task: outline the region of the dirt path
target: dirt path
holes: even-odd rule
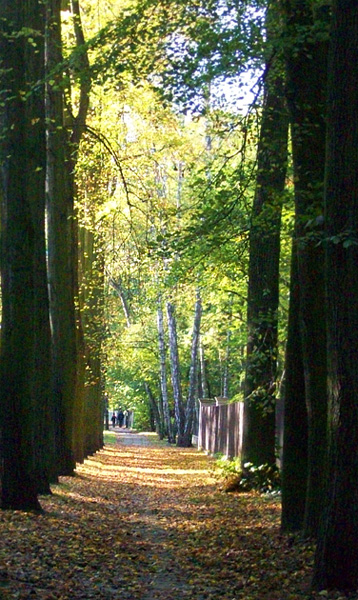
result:
[[[123,430],[101,451],[77,468],[77,477],[62,478],[59,486],[55,486],[53,496],[40,499],[45,511],[44,515],[31,515],[18,512],[0,512],[0,599],[85,600],[175,600],[181,598],[193,600],[294,600],[312,597],[303,590],[312,554],[298,550],[279,534],[279,506],[277,500],[251,495],[236,496],[222,493],[210,470],[212,460],[193,449],[179,449],[157,441],[153,435],[129,433]]]

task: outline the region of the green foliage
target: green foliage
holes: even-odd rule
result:
[[[117,438],[115,433],[114,432],[104,431],[103,438],[104,436],[104,445],[107,446],[112,446],[116,444],[116,440]]]
[[[262,65],[265,45],[263,24],[265,3],[260,1],[252,2],[211,1],[203,0],[188,2],[181,0],[140,0],[119,3],[116,16],[106,5],[101,11],[101,21],[99,30],[93,29],[93,22],[97,22],[94,8],[89,0],[83,0],[85,17],[90,23],[90,38],[87,46],[92,58],[92,76],[99,84],[110,87],[115,82],[118,90],[129,81],[138,83],[147,78],[165,101],[172,102],[184,109],[205,111],[207,107],[207,92],[209,84],[218,106],[223,100],[219,85],[226,81],[235,91],[231,90],[230,94],[239,100],[245,92],[245,83],[241,75]]]
[[[87,131],[82,143],[77,172],[77,179],[80,195],[79,214],[84,225],[96,234],[101,231],[101,252],[105,257],[104,317],[106,322],[104,344],[106,388],[115,408],[123,403],[135,410],[137,427],[149,428],[149,407],[143,383],[148,382],[158,402],[160,396],[158,343],[156,321],[157,302],[160,294],[164,305],[169,298],[176,306],[182,382],[187,381],[195,290],[199,285],[203,302],[201,335],[205,356],[208,385],[212,396],[222,394],[224,372],[228,366],[231,396],[241,395],[246,339],[247,242],[255,180],[257,135],[260,113],[243,115],[210,106],[207,84],[211,81],[211,97],[215,96],[215,82],[261,62],[263,54],[262,11],[255,11],[249,2],[184,2],[171,0],[131,2],[117,2],[115,17],[112,3],[102,2],[100,15],[91,0],[81,0],[82,18],[89,41],[87,45],[92,64],[93,90]],[[289,252],[288,231],[282,240],[286,247],[282,284],[282,324],[286,316]],[[178,116],[177,107],[197,103],[205,107],[205,117]],[[78,58],[72,51],[69,37],[69,47],[65,54],[72,65],[75,77]],[[163,96],[179,100],[176,106],[163,101]],[[239,96],[242,92],[241,82],[232,80]],[[159,97],[153,90],[153,85],[162,89]],[[123,300],[127,304],[128,314],[123,311]],[[284,331],[282,327],[282,351],[284,346]]]
[[[217,459],[215,466],[215,470],[219,477],[224,480],[224,491],[229,492],[236,491],[241,492],[245,492],[253,490],[257,491],[261,493],[276,492],[280,491],[280,474],[278,468],[268,465],[255,466],[251,463],[245,463],[243,466],[239,457],[231,459],[222,456]]]

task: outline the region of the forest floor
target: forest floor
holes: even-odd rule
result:
[[[43,514],[6,511],[0,512],[0,599],[65,600],[216,600],[290,600],[326,598],[330,600],[347,597],[336,593],[309,593],[313,556],[313,545],[290,536],[282,536],[279,529],[280,507],[278,498],[253,494],[228,494],[223,492],[218,481],[213,475],[213,459],[194,449],[180,449],[159,441],[154,434],[137,434],[119,430],[107,435],[105,448],[76,468],[76,477],[64,477],[53,489],[53,496],[41,497]]]

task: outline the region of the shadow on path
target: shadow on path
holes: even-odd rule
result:
[[[35,515],[5,511],[0,514],[0,599],[65,600],[176,600],[180,598],[195,600],[294,600],[308,597],[304,583],[307,578],[307,555],[299,555],[279,533],[279,505],[276,499],[246,494],[238,496],[222,493],[212,474],[212,459],[192,448],[180,449],[159,441],[154,434],[140,434],[123,429],[110,436],[113,441],[76,468],[76,477],[63,477],[59,485],[53,487],[53,496],[40,498],[45,514]]]

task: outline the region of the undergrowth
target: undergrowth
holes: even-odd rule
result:
[[[279,469],[275,466],[264,464],[256,466],[249,462],[245,463],[241,466],[241,461],[239,457],[231,459],[224,456],[219,456],[215,463],[214,470],[218,478],[223,481],[223,489],[227,492],[240,491],[244,492],[254,490],[261,493],[280,492],[280,476]]]

